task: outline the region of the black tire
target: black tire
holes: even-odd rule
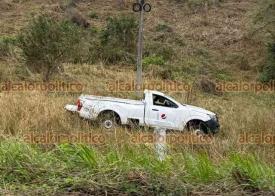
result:
[[[105,129],[107,130],[111,130],[116,128],[120,123],[120,119],[118,115],[116,113],[109,111],[111,112],[105,112],[99,116],[100,126]]]
[[[192,121],[194,122],[190,122],[188,125],[188,129],[190,132],[194,132],[195,134],[200,135],[209,134],[210,132],[210,131],[206,124],[202,121]]]

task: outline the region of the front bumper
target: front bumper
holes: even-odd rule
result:
[[[219,132],[220,125],[219,122],[213,119],[210,120],[205,122],[205,124],[206,124],[208,129],[209,129],[210,132],[214,134]]]

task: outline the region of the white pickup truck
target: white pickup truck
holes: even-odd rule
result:
[[[205,133],[217,133],[219,129],[219,122],[216,114],[210,111],[194,106],[182,104],[170,97],[160,92],[156,91],[144,90],[144,99],[139,101],[140,100],[119,99],[121,98],[106,97],[82,95],[78,98],[76,105],[66,105],[65,108],[68,111],[78,113],[80,117],[91,120],[99,119],[102,126],[107,129],[111,129],[118,125],[122,125],[135,124],[140,126],[159,127],[171,130],[177,130],[181,131],[185,130],[190,130],[199,131]]]

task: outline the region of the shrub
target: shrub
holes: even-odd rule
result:
[[[123,61],[132,63],[134,59],[134,54],[136,50],[136,41],[137,29],[138,25],[136,20],[132,17],[126,16],[122,16],[120,17],[114,17],[108,19],[106,28],[102,31],[100,37],[102,48],[102,58],[108,63],[115,63]]]
[[[97,13],[92,11],[89,13],[89,17],[93,19],[99,19],[99,17]]]
[[[149,43],[145,45],[144,54],[145,57],[152,56],[158,56],[163,58],[163,60],[167,61],[171,60],[175,53],[173,48],[167,44],[162,43],[158,42],[147,42]]]
[[[73,54],[66,60],[72,63],[93,63],[100,58],[100,46],[101,48],[100,42],[98,36],[98,30],[95,28],[90,28],[88,29],[79,29],[78,33],[74,36],[78,37],[78,43],[74,43]]]
[[[12,53],[13,47],[16,42],[16,39],[12,37],[0,37],[0,58],[10,56]]]
[[[62,70],[61,63],[70,57],[72,53],[79,48],[78,42],[79,43],[81,39],[81,35],[79,30],[76,25],[68,22],[58,22],[47,16],[39,16],[32,21],[22,32],[19,36],[18,43],[19,41],[19,46],[22,50],[23,60],[24,58],[25,62],[29,69],[35,72],[43,74],[44,80],[47,81],[49,80],[51,75],[58,71]]]
[[[269,44],[268,49],[268,57],[267,62],[264,67],[263,71],[260,76],[260,80],[263,82],[269,82],[273,80],[275,80],[275,42],[271,44]]]
[[[164,65],[165,63],[165,61],[163,57],[161,56],[148,56],[150,57],[145,57],[143,60],[143,65],[146,66],[150,65],[151,64],[160,65]]]

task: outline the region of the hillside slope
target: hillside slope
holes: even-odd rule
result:
[[[152,11],[145,16],[145,43],[149,43],[153,41],[157,41],[170,46],[174,49],[176,55],[169,64],[190,68],[196,77],[197,74],[206,75],[214,79],[225,80],[257,80],[258,67],[264,60],[266,51],[263,44],[254,40],[249,34],[250,30],[251,14],[257,5],[257,0],[229,0],[223,1],[214,5],[209,5],[206,12],[205,7],[193,7],[186,3],[180,3],[180,1],[172,0],[166,1],[163,0],[159,1],[150,1],[153,7]],[[66,1],[36,0],[35,1],[23,0],[14,1],[10,0],[4,0],[0,2],[0,24],[2,28],[0,30],[0,36],[9,36],[18,34],[23,27],[36,15],[43,13],[49,13],[57,18],[64,18],[68,17],[65,12]],[[109,0],[105,1],[95,0],[91,1],[83,0],[76,1],[77,8],[81,14],[87,18],[92,26],[100,30],[106,25],[106,18],[121,15],[129,14],[136,15],[131,11],[132,1],[126,1],[121,8],[116,1]]]

